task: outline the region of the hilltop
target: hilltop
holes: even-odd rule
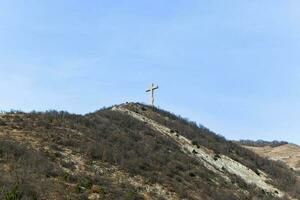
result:
[[[300,199],[300,183],[296,172],[280,162],[264,158],[249,150],[214,133],[208,129],[186,120],[169,112],[137,103],[129,103],[106,108],[84,115],[79,115],[56,111],[24,113],[20,112],[6,113],[0,116],[0,199],[7,199],[128,199],[175,199],[207,200],[214,199],[218,200],[247,199]]]

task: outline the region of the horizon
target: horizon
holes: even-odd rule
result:
[[[29,111],[15,110],[11,109],[10,111],[6,111],[0,110],[1,114],[7,114],[17,112],[19,112],[27,114],[34,112],[40,113],[53,112],[51,111],[60,112],[65,112],[71,114],[84,116],[90,114],[94,113],[103,109],[107,109],[111,107],[118,106],[126,104],[140,104],[145,105],[151,107],[151,104],[149,104],[142,102],[123,102],[125,103],[116,104],[109,106],[106,107],[106,106],[100,108],[93,111],[88,112],[84,113],[80,113],[70,112],[66,110],[57,110],[53,109],[45,110],[33,110]],[[177,117],[180,117],[190,122],[196,123],[199,128],[202,127],[214,132],[216,134],[222,137],[225,137],[226,140],[233,141],[246,141],[244,140],[254,141],[274,142],[286,142],[288,141],[278,140],[265,140],[259,139],[251,140],[246,138],[244,139],[229,139],[224,136],[221,134],[215,132],[204,125],[190,119],[184,116],[179,115],[181,114],[173,113],[172,111],[166,110],[162,108],[154,106],[155,107],[161,110],[169,112]],[[296,145],[298,146],[299,144],[288,142],[290,144]]]
[[[231,0],[224,2],[182,1],[176,0],[171,3],[164,1],[121,1],[117,3],[105,0],[85,2],[67,0],[62,2],[57,0],[38,2],[31,0],[25,2],[20,0],[12,2],[5,0],[0,3],[0,71],[0,89],[2,93],[0,100],[0,110],[21,110],[27,112],[34,110],[63,110],[72,113],[82,114],[125,102],[148,102],[149,96],[145,91],[151,83],[157,84],[159,88],[155,93],[157,106],[203,125],[230,140],[251,139],[249,140],[284,141],[300,144],[300,126],[299,122],[300,104],[300,59],[297,53],[300,49],[300,2],[295,0],[279,1],[247,1],[239,2]]]

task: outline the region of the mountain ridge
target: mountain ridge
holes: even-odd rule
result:
[[[194,123],[189,122],[166,111],[138,103],[130,103],[114,106],[84,115],[79,115],[53,111],[44,113],[13,113],[0,116],[0,176],[0,197],[18,191],[23,199],[35,197],[38,199],[79,199],[243,199],[275,199],[280,198],[287,199],[298,198],[299,192],[299,181],[294,173],[282,164],[262,158],[248,150],[215,134],[203,127],[199,127]],[[250,171],[251,177],[255,177],[275,189],[260,188],[250,183],[238,173],[232,173],[232,163],[243,167],[238,170]],[[185,152],[178,142],[184,142],[189,152]],[[127,109],[132,115],[121,111],[115,108]],[[142,120],[135,118],[132,113],[136,113]],[[56,190],[51,192],[49,185]],[[44,187],[43,195],[39,192]],[[152,128],[155,123],[157,128]],[[39,177],[38,181],[33,177]],[[229,162],[224,164],[225,159]],[[42,160],[43,165],[39,166]],[[14,190],[15,185],[18,189]]]

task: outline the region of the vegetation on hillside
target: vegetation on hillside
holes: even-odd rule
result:
[[[16,112],[4,114],[0,119],[0,131],[7,134],[0,138],[0,199],[39,199],[45,198],[60,199],[86,199],[96,185],[100,187],[98,194],[104,199],[144,199],[142,189],[133,185],[129,182],[116,182],[114,175],[115,171],[120,170],[132,176],[141,176],[147,185],[157,183],[167,188],[170,192],[176,192],[181,199],[215,199],[219,200],[246,199],[256,198],[261,199],[275,199],[253,186],[247,185],[238,177],[231,177],[233,182],[228,182],[205,168],[193,158],[185,155],[175,143],[150,129],[144,124],[123,114],[106,109],[95,112],[84,116],[55,111],[24,113]],[[203,127],[199,127],[194,123],[190,122],[165,111],[145,106],[140,107],[133,104],[128,104],[129,108],[141,112],[146,116],[172,128],[177,132],[191,139],[195,144],[202,145],[213,150],[218,153],[227,155],[256,171],[260,169],[268,172],[277,186],[295,196],[300,195],[299,186],[293,173],[282,164],[264,159],[232,142],[227,141],[222,137],[215,134]],[[71,152],[83,161],[82,166],[65,156],[66,152]],[[154,193],[150,196],[155,199],[164,199],[163,196]]]
[[[264,146],[276,147],[288,144],[288,142],[282,141],[275,141],[277,140],[272,141],[256,140],[258,141],[248,140],[240,140],[235,142],[238,144],[247,146],[258,147],[266,147]]]
[[[160,123],[169,127],[173,127],[175,132],[177,132],[193,141],[194,144],[203,146],[213,150],[218,154],[222,154],[226,155],[250,168],[254,171],[258,172],[259,169],[268,173],[272,178],[272,184],[276,186],[284,191],[287,191],[291,194],[295,196],[300,196],[300,182],[298,178],[297,179],[297,174],[284,164],[280,162],[269,160],[261,157],[251,151],[244,148],[232,141],[227,141],[224,137],[213,132],[208,129],[202,125],[198,125],[194,122],[182,117],[155,107],[151,107],[141,104],[140,103],[138,107],[133,104],[128,104],[127,107],[132,110],[136,112],[141,113],[146,116]]]

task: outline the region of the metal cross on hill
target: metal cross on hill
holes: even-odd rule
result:
[[[153,82],[152,84],[148,90],[145,91],[147,92],[151,92],[150,94],[151,96],[150,95],[151,99],[151,105],[154,106],[154,91],[159,88],[158,86],[154,86]]]

